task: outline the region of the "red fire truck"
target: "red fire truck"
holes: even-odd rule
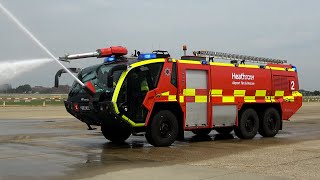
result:
[[[155,51],[149,54],[138,54],[134,57],[126,57],[127,51],[124,47],[116,47],[97,50],[92,53],[69,55],[60,58],[60,60],[67,61],[74,59],[93,57],[105,57],[104,63],[88,67],[79,72],[78,77],[83,83],[90,82],[92,86],[89,95],[76,81],[73,85],[65,105],[68,112],[89,126],[94,125],[101,126],[101,130],[106,139],[115,142],[123,142],[132,134],[144,133],[148,142],[155,146],[169,146],[177,139],[182,139],[185,131],[191,131],[197,135],[208,135],[213,129],[219,133],[225,135],[230,133],[234,130],[236,136],[242,139],[250,139],[255,137],[257,133],[264,137],[274,137],[282,127],[282,122],[289,119],[302,105],[302,95],[298,92],[299,88],[297,68],[283,60],[233,54],[210,51],[194,51],[192,56],[182,56],[180,60],[171,58],[169,53],[165,51]]]

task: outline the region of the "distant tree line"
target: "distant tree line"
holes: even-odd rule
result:
[[[304,89],[298,91],[300,92],[304,95],[302,96],[320,96],[320,91],[318,90],[312,91],[302,90]]]
[[[70,88],[70,86],[66,85],[61,85],[57,88],[53,87],[48,87],[38,86],[32,87],[28,84],[17,86],[19,87],[14,88],[9,84],[2,84],[4,85],[0,85],[0,93],[8,93],[27,94],[32,94],[36,93],[43,94],[66,94],[69,92]]]

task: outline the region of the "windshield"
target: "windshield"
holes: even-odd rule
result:
[[[107,85],[108,78],[107,77],[109,70],[118,64],[101,64],[103,65],[98,65],[89,67],[82,70],[78,75],[79,80],[85,83],[89,81],[90,81],[94,84],[96,92],[98,93],[103,92],[112,92],[114,88],[108,88]],[[83,93],[85,92],[81,85],[79,84],[75,81],[72,86],[69,96],[73,96],[79,93]],[[113,74],[113,82],[114,86],[115,86],[119,79],[123,71],[124,70],[118,70],[120,71],[115,71]]]

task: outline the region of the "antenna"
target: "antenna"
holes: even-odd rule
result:
[[[282,64],[287,63],[287,60],[276,59],[270,58],[259,57],[243,55],[227,53],[211,51],[193,51],[193,53],[195,56],[206,57],[208,56],[212,58],[230,60],[237,60],[241,61],[242,65],[246,61],[257,63],[269,63]]]

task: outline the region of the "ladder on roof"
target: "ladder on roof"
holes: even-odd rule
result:
[[[282,64],[287,63],[287,60],[276,59],[270,58],[258,57],[252,56],[242,55],[227,53],[211,51],[193,51],[194,56],[207,57],[210,59],[208,60],[213,60],[212,58],[218,59],[233,60],[241,61],[241,62],[243,65],[245,61],[257,63],[269,63]]]

